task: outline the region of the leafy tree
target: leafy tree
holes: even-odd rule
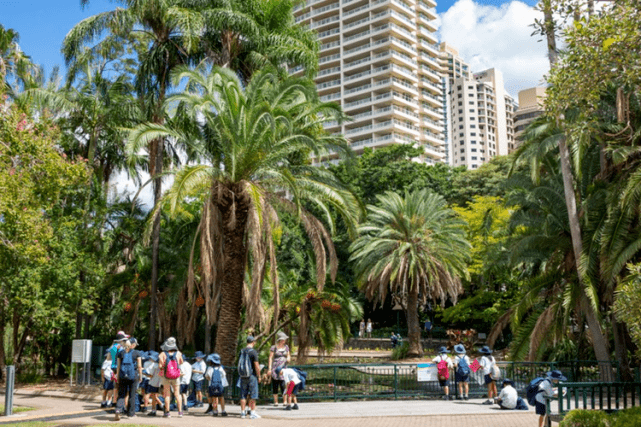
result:
[[[407,295],[407,313],[410,346],[408,356],[422,356],[418,310],[419,298],[424,303],[429,299],[440,300],[443,305],[449,297],[455,304],[458,295],[462,292],[460,277],[469,277],[466,265],[469,256],[470,244],[465,238],[464,222],[447,205],[442,196],[424,190],[405,194],[404,198],[392,191],[378,196],[378,206],[368,205],[369,217],[359,228],[360,235],[351,247],[352,257],[359,282],[365,291],[367,298],[383,301],[388,291]]]

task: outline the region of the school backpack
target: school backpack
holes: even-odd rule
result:
[[[128,352],[124,351],[122,353],[122,361],[121,361],[119,377],[124,380],[132,381],[136,379],[136,371],[134,365],[133,351]]]
[[[526,395],[528,403],[533,406],[536,404],[536,396],[540,391],[539,387],[542,382],[545,381],[545,378],[537,377],[530,382],[526,389]]]
[[[468,363],[465,357],[464,356],[459,359],[457,370],[457,374],[462,377],[468,376],[470,373],[470,368]]]
[[[165,368],[164,377],[168,379],[175,379],[180,378],[180,371],[175,353],[171,355],[167,352],[164,352],[166,356],[166,364]]]
[[[446,360],[442,360],[437,364],[438,378],[441,382],[442,381],[449,379],[449,370],[448,365]]]
[[[301,382],[299,385],[299,390],[304,390],[305,388],[306,383],[307,373],[306,371],[303,371],[297,368],[292,368],[298,375]]]
[[[210,380],[209,387],[209,394],[213,396],[219,396],[224,393],[224,389],[220,372],[218,368],[213,368],[212,376]]]
[[[491,368],[490,373],[490,377],[495,381],[499,380],[501,375],[501,373],[500,369],[496,363],[494,363]]]
[[[253,370],[249,353],[249,349],[243,349],[240,354],[237,368],[239,376],[242,378],[249,378],[253,374]]]

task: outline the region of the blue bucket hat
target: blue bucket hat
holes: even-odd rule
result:
[[[504,379],[502,383],[504,387],[505,386],[507,385],[514,386],[514,384],[512,380],[507,378],[505,379]]]
[[[149,351],[148,354],[148,358],[153,361],[156,362],[158,362],[159,359],[158,358],[159,354],[155,351]]]
[[[274,372],[275,372],[276,375],[279,375],[283,368],[281,365],[280,367],[276,368]]]
[[[493,351],[487,346],[484,346],[478,351],[482,354],[491,355]]]
[[[438,350],[439,354],[443,354],[447,353],[447,348],[444,346],[440,346]]]
[[[200,351],[196,351],[195,355],[193,356],[198,359],[198,358],[201,359],[205,358],[206,355],[202,352]]]
[[[566,381],[567,379],[562,373],[562,372],[558,370],[555,370],[551,371],[546,374],[549,379],[553,380]]]
[[[465,347],[461,344],[458,344],[454,346],[454,351],[458,354],[465,354],[466,352],[466,351]]]
[[[221,360],[219,354],[215,353],[211,353],[213,354],[208,355],[206,359],[207,362],[210,363],[217,365],[219,365],[221,364]]]

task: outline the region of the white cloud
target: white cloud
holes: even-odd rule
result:
[[[440,16],[440,40],[449,43],[458,50],[460,55],[470,66],[472,71],[476,72],[491,68],[498,68],[504,76],[506,90],[515,98],[519,90],[544,84],[543,77],[549,70],[546,46],[538,36],[532,36],[534,20],[541,15],[535,9],[519,1],[513,1],[497,6],[480,5],[472,0],[459,0]]]

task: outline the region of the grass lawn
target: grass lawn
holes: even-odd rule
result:
[[[26,407],[16,406],[14,405],[13,409],[13,413],[27,412],[28,411],[34,410],[35,409],[30,407]],[[6,407],[2,404],[0,404],[0,416],[4,416],[5,408]]]
[[[33,421],[35,422],[27,422],[11,424],[12,427],[52,427],[58,425],[60,425],[59,422],[39,422]],[[118,424],[119,427],[154,427],[147,425],[124,424]],[[108,424],[99,424],[95,425],[92,425],[92,427],[105,427],[110,425]]]

